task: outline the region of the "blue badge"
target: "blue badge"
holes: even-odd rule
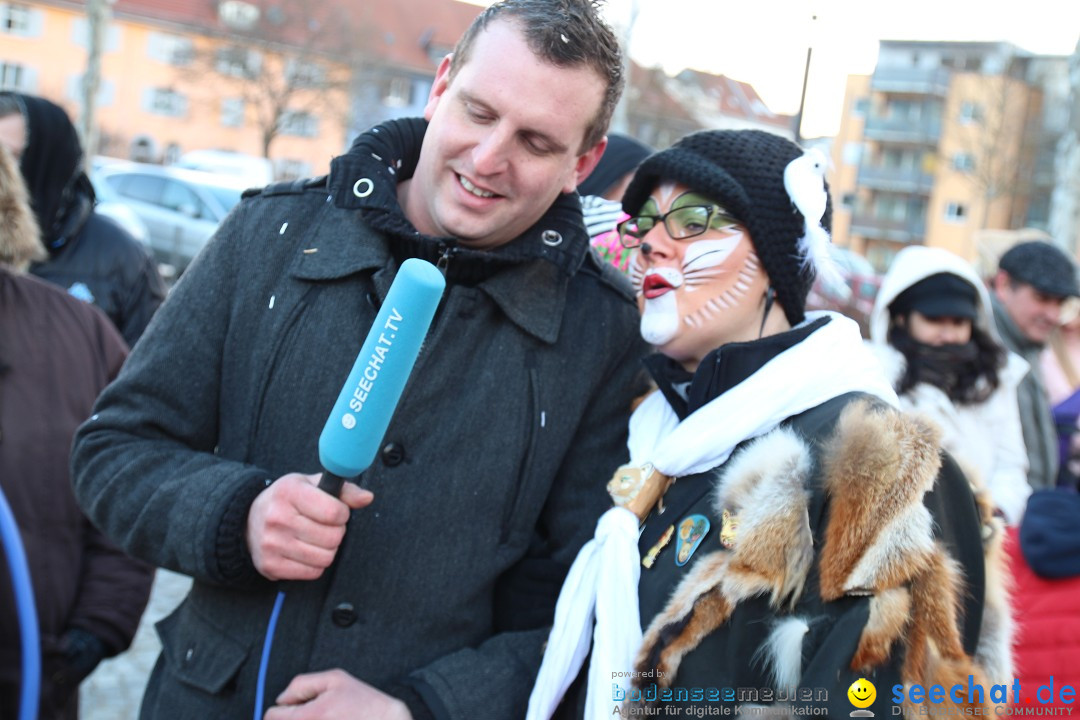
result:
[[[679,522],[677,532],[677,548],[675,556],[675,564],[680,567],[685,565],[690,559],[710,529],[710,522],[708,518],[699,514],[694,514],[688,516]]]

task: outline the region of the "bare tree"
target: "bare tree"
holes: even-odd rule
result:
[[[81,88],[82,111],[79,120],[79,130],[85,150],[85,157],[89,158],[96,154],[98,149],[98,126],[96,122],[96,103],[101,81],[101,58],[103,51],[104,39],[110,17],[110,0],[87,0],[86,6],[88,35],[87,67],[82,79]]]
[[[317,0],[258,0],[247,4],[259,10],[243,17],[229,18],[230,33],[222,33],[206,51],[195,51],[191,63],[182,71],[188,80],[205,83],[207,72],[234,79],[221,84],[234,101],[239,101],[238,112],[251,112],[260,131],[263,156],[268,158],[275,139],[284,133],[316,134],[315,125],[321,121],[329,121],[346,128],[348,121],[348,93],[354,66],[358,65],[364,34],[341,3],[328,3]]]
[[[954,156],[942,159],[955,171],[962,172],[971,183],[980,202],[980,215],[976,224],[977,229],[986,228],[991,206],[1001,198],[1011,197],[1010,223],[1018,217],[1022,218],[1026,208],[1027,188],[1032,176],[1039,137],[1037,118],[1039,104],[1033,101],[1033,91],[1026,83],[1004,74],[973,77],[960,106]]]

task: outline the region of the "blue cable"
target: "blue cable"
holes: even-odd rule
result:
[[[35,720],[37,716],[40,687],[41,660],[38,622],[29,569],[16,520],[5,495],[0,489],[0,531],[12,579],[19,625],[22,651],[22,682],[18,720]]]
[[[254,716],[254,720],[262,720],[266,675],[276,626],[285,596],[284,591],[278,591],[268,624],[258,671]]]

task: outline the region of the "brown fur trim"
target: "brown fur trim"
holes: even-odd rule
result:
[[[986,491],[976,491],[976,499],[979,505],[983,526],[986,567],[984,602],[981,630],[975,656],[978,663],[984,669],[991,684],[1008,684],[1015,676],[1012,644],[1015,630],[1011,599],[1013,582],[1004,547],[1006,533],[1004,520],[994,514],[994,507]]]
[[[48,256],[40,239],[40,234],[35,215],[31,209],[28,193],[17,164],[9,152],[0,146],[0,264],[19,271],[24,271],[31,261],[43,260]]]
[[[660,663],[675,661],[676,667],[683,656],[699,643],[702,635],[690,645],[688,639],[683,640],[682,635],[686,633],[697,634],[704,625],[710,625],[713,629],[723,623],[730,614],[732,607],[726,607],[716,602],[709,602],[701,608],[702,616],[695,619],[690,616],[696,613],[696,606],[704,588],[706,594],[712,593],[722,578],[731,555],[723,551],[711,553],[698,561],[676,588],[665,608],[652,622],[646,631],[635,663],[639,678],[647,671],[658,669],[664,671],[664,677],[671,678],[675,674]],[[674,644],[682,648],[676,657],[665,653],[666,649]],[[714,613],[715,617],[710,618],[704,617],[704,613]]]
[[[954,561],[939,547],[932,556],[930,564],[912,580],[912,619],[902,676],[906,684],[918,683],[928,687],[936,684],[948,688],[958,684],[966,684],[969,675],[985,687],[985,673],[964,653],[958,626],[961,583],[960,573]],[[988,704],[970,703],[955,704],[948,696],[942,707],[984,707],[989,713]]]
[[[739,523],[734,550],[711,553],[698,561],[676,588],[665,608],[648,626],[636,664],[641,672],[657,669],[672,677],[685,654],[697,646],[706,635],[727,621],[735,605],[747,598],[768,593],[775,608],[788,601],[793,605],[802,591],[813,557],[813,539],[809,528],[807,480],[812,465],[809,448],[794,432],[780,429],[755,441],[731,461],[713,499],[717,516],[726,508],[737,514]]]
[[[699,645],[704,638],[728,620],[733,608],[717,587],[698,598],[689,621],[680,635],[664,648],[660,656],[660,661],[656,666],[655,676],[659,678],[663,674],[660,684],[664,687],[668,687],[677,673],[683,657]]]
[[[869,619],[861,635],[859,645],[851,663],[853,669],[866,674],[887,660],[896,641],[900,639],[908,623],[911,610],[911,595],[907,588],[899,587],[882,591],[870,601]]]
[[[921,566],[930,550],[930,517],[922,503],[923,495],[932,487],[941,463],[939,452],[939,431],[927,422],[889,410],[874,410],[863,401],[847,406],[838,422],[836,431],[827,444],[823,459],[826,492],[830,495],[830,509],[820,563],[821,593],[824,600],[834,600],[848,592],[870,592],[900,585],[909,579],[914,568]]]
[[[737,514],[739,524],[728,575],[724,579],[724,589],[732,603],[766,591],[771,593],[771,603],[775,608],[786,602],[792,607],[801,594],[813,557],[813,540],[809,525],[808,511],[809,493],[806,489],[812,464],[809,448],[793,431],[782,429],[758,439],[732,460],[713,498],[714,510],[719,517],[725,508]]]

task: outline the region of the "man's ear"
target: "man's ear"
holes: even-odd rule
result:
[[[434,81],[432,85],[424,111],[424,116],[426,120],[430,121],[438,104],[439,100],[448,87],[450,79],[450,72],[452,57],[452,53],[446,55],[439,64]]]
[[[577,157],[574,174],[569,179],[569,184],[562,189],[562,193],[569,193],[574,191],[580,183],[584,181],[595,168],[603,154],[606,148],[608,140],[606,135],[595,145]]]
[[[991,279],[990,286],[992,292],[1000,298],[1001,298],[1003,289],[1009,282],[1010,278],[1007,272],[999,269]]]

